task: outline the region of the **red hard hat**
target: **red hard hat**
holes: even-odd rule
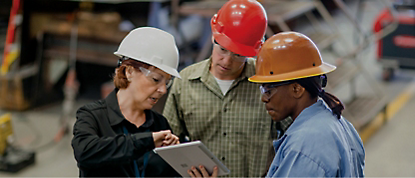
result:
[[[265,34],[267,26],[267,18],[265,10],[261,4],[255,0],[230,0],[222,6],[218,13],[213,16],[211,20],[211,26],[213,37],[220,45],[236,54],[249,57],[256,56],[263,41],[262,40]]]

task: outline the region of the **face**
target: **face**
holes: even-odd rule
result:
[[[272,117],[272,119],[276,121],[280,121],[286,118],[291,115],[293,102],[292,97],[290,97],[291,93],[289,92],[292,87],[292,85],[288,83],[287,83],[280,85],[274,85],[270,84],[266,83],[268,84],[262,84],[261,87],[261,91],[262,95],[261,100],[265,103],[268,114]]]
[[[242,72],[246,59],[246,57],[236,54],[226,49],[215,42],[214,43],[212,55],[210,71],[215,77],[220,79],[223,80],[233,80],[237,78]]]
[[[131,81],[127,89],[131,94],[131,97],[136,106],[144,110],[147,109],[151,109],[157,102],[167,91],[168,85],[171,84],[171,75],[170,75],[159,69],[154,67],[151,67],[147,69],[143,68],[137,69],[130,67],[126,73],[127,77],[131,79]]]

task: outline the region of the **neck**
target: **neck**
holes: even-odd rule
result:
[[[296,105],[296,109],[294,111],[292,116],[291,116],[294,121],[303,110],[317,102],[317,98],[312,99],[308,94],[307,92],[307,94],[299,99]]]
[[[131,99],[131,94],[125,89],[120,89],[117,93],[117,97],[121,112],[124,116],[126,120],[127,120],[138,127],[145,123],[145,119],[146,121],[144,109],[142,109],[133,106],[139,106],[139,105],[135,103],[133,99]]]

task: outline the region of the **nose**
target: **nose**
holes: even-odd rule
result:
[[[269,98],[262,94],[261,95],[261,101],[265,103],[267,103],[271,100]]]
[[[229,52],[228,54],[226,54],[223,58],[224,63],[228,65],[230,65],[232,62],[232,56]]]
[[[163,96],[166,92],[167,94],[167,86],[163,84],[159,86],[157,90],[159,92],[163,94]]]

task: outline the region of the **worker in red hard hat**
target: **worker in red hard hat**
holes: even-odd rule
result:
[[[274,141],[275,156],[268,173],[266,177],[363,177],[365,153],[361,138],[351,123],[341,116],[344,107],[341,101],[333,95],[324,91],[327,81],[327,73],[334,71],[336,67],[324,62],[316,45],[305,35],[295,32],[283,32],[273,36],[266,41],[259,52],[255,75],[249,78],[249,81],[261,84],[262,99],[269,114],[276,122],[290,116],[294,121],[280,138]]]
[[[163,113],[168,120],[175,134],[181,138],[181,142],[199,140],[203,142],[213,153],[230,171],[229,177],[260,177],[265,175],[268,167],[267,163],[273,154],[272,143],[277,129],[281,131],[291,123],[289,119],[278,122],[273,122],[267,113],[264,105],[260,100],[261,94],[258,88],[260,84],[250,83],[247,79],[255,74],[255,58],[262,44],[267,26],[267,17],[263,6],[255,0],[230,0],[224,4],[218,12],[211,18],[211,23],[213,50],[210,58],[187,67],[180,72],[182,79],[175,79],[167,99]],[[193,171],[189,171],[190,176],[200,176],[200,172],[193,166]],[[206,170],[214,170],[209,166]],[[201,171],[205,170],[202,165]]]

